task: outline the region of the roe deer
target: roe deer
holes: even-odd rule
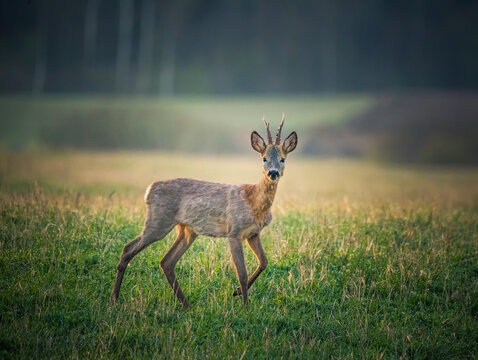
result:
[[[145,196],[147,207],[147,217],[142,233],[124,247],[117,268],[117,273],[110,300],[114,303],[118,298],[123,277],[128,264],[134,256],[151,244],[163,238],[175,227],[177,228],[177,238],[160,263],[162,269],[173,291],[185,309],[189,310],[190,306],[179,285],[174,272],[176,263],[191,245],[198,235],[217,237],[227,237],[240,286],[234,291],[233,296],[242,294],[243,303],[247,305],[247,291],[267,265],[267,259],[261,244],[260,231],[272,221],[270,209],[277,189],[278,181],[283,174],[286,156],[296,148],[298,139],[295,130],[280,144],[280,140],[284,119],[284,114],[273,143],[268,123],[264,120],[267,133],[268,145],[256,131],[251,132],[251,145],[260,155],[263,162],[262,169],[262,177],[259,183],[254,185],[246,184],[232,185],[181,178],[156,182],[150,185]],[[244,259],[243,245],[245,239],[259,261],[259,266],[248,280]]]

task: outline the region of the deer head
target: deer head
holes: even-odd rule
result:
[[[253,131],[251,134],[251,142],[252,148],[260,154],[263,162],[263,173],[273,181],[277,181],[283,174],[286,160],[288,153],[292,152],[296,147],[298,142],[297,133],[294,131],[289,134],[282,143],[280,143],[281,137],[281,133],[284,122],[284,116],[283,114],[281,123],[276,134],[274,143],[272,137],[269,127],[269,124],[263,118],[266,129],[268,142],[267,144],[257,131]]]

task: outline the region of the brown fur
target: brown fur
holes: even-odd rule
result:
[[[251,145],[261,156],[263,165],[261,181],[255,185],[230,185],[183,178],[155,182],[148,187],[145,198],[148,209],[147,217],[142,233],[124,247],[117,269],[117,274],[111,296],[112,303],[117,300],[126,268],[133,257],[151,244],[163,238],[175,227],[177,228],[177,237],[170,249],[161,261],[161,267],[174,293],[185,308],[190,306],[181,289],[174,273],[175,265],[199,235],[218,237],[227,237],[240,285],[232,295],[242,294],[243,302],[247,304],[247,290],[267,265],[267,258],[263,250],[260,239],[260,231],[270,223],[272,218],[270,210],[276,193],[279,178],[283,175],[285,158],[288,152],[294,151],[298,136],[292,132],[281,145],[273,143],[269,132],[268,146],[256,131],[251,133]],[[259,266],[248,280],[242,245],[245,239],[259,261]],[[280,138],[281,123],[277,137]]]
[[[260,224],[264,224],[266,218],[269,213],[276,193],[277,187],[277,182],[268,181],[264,176],[260,183],[254,185],[248,184],[242,185],[242,190],[243,188],[245,194],[245,198],[252,210],[256,223]]]

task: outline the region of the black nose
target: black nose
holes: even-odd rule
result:
[[[268,172],[268,176],[273,180],[276,180],[280,175],[278,171],[276,170],[271,170]]]

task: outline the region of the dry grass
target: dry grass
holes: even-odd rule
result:
[[[260,179],[260,162],[256,155],[244,156],[223,156],[144,152],[72,152],[22,153],[0,152],[0,174],[4,186],[17,183],[24,184],[35,181],[58,190],[98,195],[109,195],[114,190],[119,197],[128,197],[128,201],[141,203],[145,189],[153,181],[177,177],[191,177],[210,181],[230,183],[254,183]],[[343,204],[355,207],[381,204],[406,206],[418,203],[443,206],[470,206],[476,204],[478,197],[478,169],[466,167],[425,167],[387,166],[365,161],[351,160],[302,158],[292,154],[287,162],[285,175],[281,182],[275,207],[289,209],[291,205],[298,210],[306,208],[320,209],[325,205]]]

